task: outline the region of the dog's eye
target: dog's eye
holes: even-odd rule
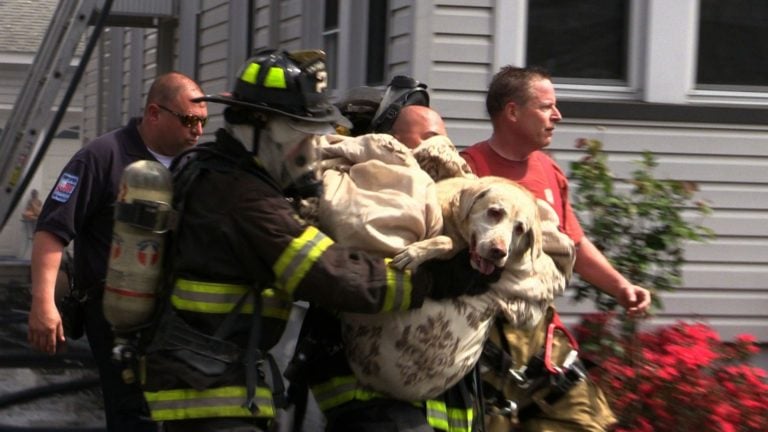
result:
[[[500,209],[494,208],[491,208],[487,209],[487,216],[491,219],[497,221],[503,219],[504,215],[504,211]]]
[[[523,235],[525,232],[525,227],[523,223],[521,222],[517,222],[514,226],[514,234],[517,236]]]

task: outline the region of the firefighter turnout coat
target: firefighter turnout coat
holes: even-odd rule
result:
[[[179,212],[179,222],[170,250],[173,272],[166,285],[165,306],[156,321],[153,338],[146,351],[143,383],[145,394],[153,419],[160,421],[202,418],[231,417],[272,418],[282,396],[280,373],[263,353],[278,341],[294,300],[305,300],[335,310],[374,313],[420,307],[425,295],[424,289],[411,281],[410,273],[400,273],[388,267],[383,259],[338,246],[325,234],[300,219],[292,205],[248,151],[224,130],[218,130],[215,143],[202,144],[174,168],[174,206]]]

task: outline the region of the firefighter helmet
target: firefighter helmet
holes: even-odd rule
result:
[[[374,115],[370,125],[373,132],[390,132],[393,125],[402,108],[409,105],[415,105],[430,106],[430,99],[427,90],[428,86],[408,76],[402,75],[397,75],[391,81],[384,93],[378,109]]]
[[[369,133],[371,132],[371,123],[374,116],[380,105],[383,95],[383,90],[374,87],[362,86],[350,89],[342,96],[340,101],[336,105],[344,116],[352,123],[352,128],[345,135],[357,136]]]
[[[337,123],[347,126],[351,126],[335,106],[329,102],[326,93],[328,83],[324,51],[313,50],[286,52],[281,50],[266,49],[258,52],[244,63],[238,74],[232,94],[207,95],[194,101],[205,101],[225,104],[234,107],[279,114],[303,121],[322,123]]]

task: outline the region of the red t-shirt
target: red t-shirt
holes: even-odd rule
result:
[[[486,140],[461,151],[461,154],[470,166],[474,173],[481,177],[491,175],[507,178],[517,182],[530,191],[538,198],[545,200],[554,208],[560,219],[560,228],[566,234],[578,245],[584,234],[579,222],[572,209],[568,195],[568,182],[564,173],[550,157],[541,151],[535,151],[525,161],[513,161],[504,158],[494,151]]]

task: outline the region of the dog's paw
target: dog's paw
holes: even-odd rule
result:
[[[400,270],[413,270],[417,268],[424,260],[420,259],[410,248],[405,248],[396,254],[391,261],[391,265],[396,268]]]

